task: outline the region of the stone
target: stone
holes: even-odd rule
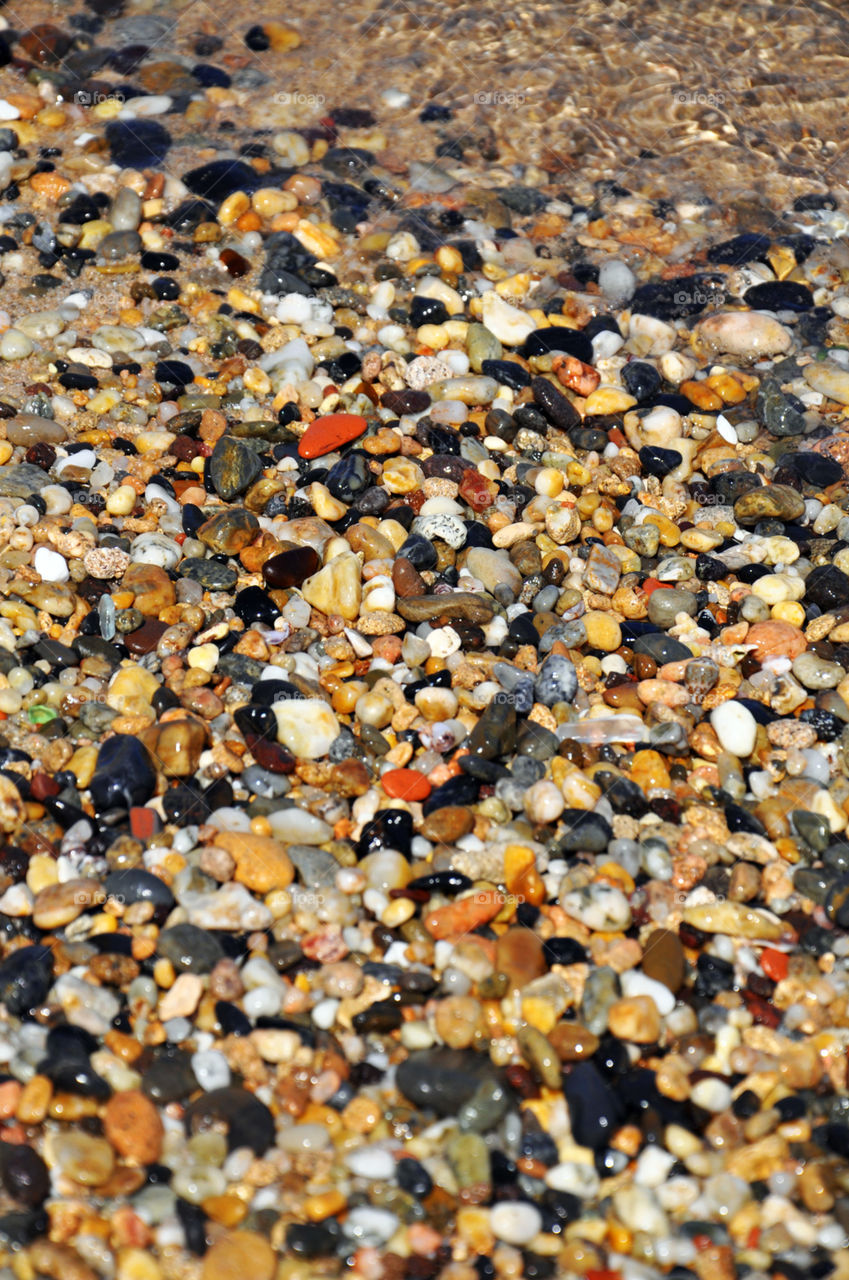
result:
[[[797,520],[805,513],[805,501],[798,491],[788,486],[777,484],[756,487],[735,500],[734,507],[735,518],[742,526],[753,525],[762,520],[777,519],[790,524]]]
[[[103,1115],[104,1131],[106,1138],[121,1158],[132,1164],[147,1165],[155,1163],[159,1158],[164,1137],[164,1128],[157,1108],[151,1100],[138,1090],[124,1090],[115,1093],[106,1104]]]
[[[266,894],[275,889],[287,888],[294,878],[294,870],[291,860],[280,842],[270,837],[259,836],[249,832],[237,832],[219,831],[215,837],[215,845],[229,853],[235,863],[234,879],[256,893]]]
[[[174,585],[166,571],[157,565],[133,563],[129,566],[123,576],[121,583],[122,589],[133,592],[134,598],[134,607],[147,617],[157,617],[176,603],[176,594]]]
[[[272,1280],[277,1266],[277,1258],[267,1238],[255,1231],[235,1230],[226,1233],[217,1240],[204,1256],[200,1274],[203,1280],[231,1280],[235,1276],[249,1276],[253,1280]]]
[[[685,973],[685,960],[683,948],[677,934],[670,930],[660,928],[654,930],[646,939],[643,945],[642,971],[650,978],[662,983],[674,993],[678,992],[683,984]]]
[[[815,391],[819,392],[830,400],[849,406],[849,368],[830,360],[814,360],[805,366],[803,376],[810,387]]]
[[[468,1050],[440,1048],[413,1051],[397,1068],[396,1079],[398,1090],[415,1106],[443,1117],[455,1116],[465,1104],[469,1103],[483,1084],[500,1085],[500,1075],[487,1056]]]
[[[793,660],[807,649],[807,641],[802,631],[791,624],[777,619],[770,619],[750,626],[745,640],[746,644],[754,646],[752,652],[757,661],[762,663],[770,657],[785,656]]]
[[[710,713],[710,720],[723,750],[737,757],[746,758],[753,752],[756,740],[757,724],[751,712],[739,702],[731,700],[723,703]]]
[[[255,515],[243,508],[231,507],[226,511],[217,513],[201,525],[195,536],[216,554],[236,555],[253,541],[259,531],[259,523]]]
[[[330,706],[321,699],[284,699],[275,703],[273,708],[278,724],[277,739],[299,759],[319,759],[327,755],[333,742],[340,733],[340,725]]]
[[[742,360],[754,361],[766,356],[783,354],[792,346],[792,336],[787,328],[771,317],[752,311],[720,311],[698,322],[693,331],[693,343],[707,355],[730,354]]]
[[[359,559],[352,553],[342,553],[331,560],[315,574],[303,581],[301,591],[305,600],[316,609],[327,615],[337,614],[352,622],[358,617],[362,596],[362,571]]]
[[[218,440],[208,461],[209,473],[216,492],[223,501],[230,502],[248,489],[261,473],[262,467],[256,451],[242,440],[234,437],[225,435]]]
[[[639,995],[615,1001],[608,1010],[608,1026],[610,1033],[618,1038],[640,1044],[653,1044],[660,1038],[661,1020],[656,1003],[648,995]]]
[[[534,687],[534,694],[537,701],[549,707],[561,702],[570,703],[574,700],[578,687],[577,673],[572,662],[558,654],[550,654],[542,664],[537,675]]]
[[[311,546],[303,546],[280,552],[266,560],[262,567],[262,574],[269,587],[276,589],[299,587],[309,578],[318,571],[321,563],[319,553]]]
[[[112,808],[130,808],[134,805],[145,803],[152,796],[156,783],[156,776],[148,751],[138,739],[126,734],[114,734],[101,745],[94,774],[89,785],[89,790],[98,815]]]
[[[193,776],[198,768],[200,757],[207,744],[208,732],[203,722],[193,717],[188,717],[158,723],[141,732],[140,740],[147,749],[159,769],[168,777],[184,778]]]

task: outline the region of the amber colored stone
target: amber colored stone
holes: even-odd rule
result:
[[[138,655],[143,655],[153,651],[167,628],[167,624],[158,619],[148,618],[144,624],[135,631],[128,634],[125,638],[125,643],[130,653]]]
[[[190,777],[196,772],[201,754],[206,747],[208,735],[204,722],[189,716],[182,718],[158,723],[143,731],[141,739],[151,754],[158,768],[168,777]]]
[[[134,592],[134,606],[146,616],[158,617],[164,610],[174,605],[176,601],[175,587],[165,570],[155,565],[132,563],[123,576],[121,585],[125,590]]]
[[[274,589],[282,589],[300,586],[306,579],[316,573],[321,563],[318,553],[311,546],[303,546],[280,552],[267,559],[262,566],[262,574],[267,584]]]
[[[404,557],[399,557],[394,562],[392,570],[392,580],[397,596],[404,598],[410,598],[426,594],[427,587],[423,579],[411,562]]]
[[[660,928],[653,931],[645,941],[643,952],[642,969],[647,976],[662,983],[675,993],[679,990],[684,981],[685,969],[685,959],[682,945],[676,933]]]
[[[430,813],[422,825],[421,834],[425,839],[442,844],[453,844],[463,836],[470,833],[474,825],[474,816],[469,809],[458,806],[447,806]]]
[[[807,644],[806,638],[801,630],[789,623],[776,619],[771,619],[755,624],[749,628],[744,643],[754,645],[752,655],[760,664],[770,657],[779,656],[793,659],[805,651]]]
[[[562,1062],[571,1062],[591,1057],[599,1047],[599,1038],[593,1033],[576,1022],[560,1022],[552,1029],[547,1038]]]
[[[522,926],[515,926],[508,929],[496,942],[496,969],[506,974],[512,987],[521,989],[546,972],[548,967],[544,956],[542,940],[530,930]]]

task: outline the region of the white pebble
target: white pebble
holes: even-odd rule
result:
[[[534,1204],[522,1201],[510,1201],[497,1204],[490,1211],[490,1227],[496,1238],[508,1244],[519,1246],[528,1244],[540,1231],[542,1224],[542,1216]]]
[[[34,568],[44,582],[53,583],[63,583],[68,581],[70,575],[67,563],[63,556],[45,546],[40,546],[36,552],[34,558]]]
[[[348,1152],[345,1157],[345,1162],[352,1173],[356,1176],[362,1177],[370,1181],[388,1181],[393,1177],[395,1170],[395,1162],[389,1151],[376,1146],[363,1146]]]
[[[711,723],[724,750],[740,758],[744,758],[750,756],[755,747],[757,724],[751,712],[739,702],[730,700],[711,711]]]

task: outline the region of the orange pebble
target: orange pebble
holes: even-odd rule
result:
[[[438,940],[468,933],[493,919],[500,911],[504,903],[503,895],[496,891],[489,890],[473,893],[429,913],[424,919],[424,927],[432,937]]]
[[[789,965],[788,955],[773,948],[765,948],[760,957],[761,966],[765,974],[775,982],[780,982],[787,977]]]
[[[357,438],[365,432],[367,425],[366,419],[359,415],[340,413],[334,413],[315,419],[301,438],[298,448],[299,457],[310,459],[320,457]]]
[[[431,784],[423,774],[413,769],[398,768],[385,772],[381,778],[381,785],[387,795],[407,801],[421,801],[427,798],[431,791]]]

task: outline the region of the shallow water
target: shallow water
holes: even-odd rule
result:
[[[844,121],[849,103],[849,19],[843,6],[819,0],[783,5],[761,0],[730,4],[692,0],[628,3],[623,0],[533,0],[515,6],[488,0],[365,0],[355,5],[318,4],[315,0],[263,0],[246,8],[193,0],[172,4],[127,1],[121,16],[154,12],[177,20],[151,57],[182,55],[194,62],[193,42],[202,30],[225,38],[222,53],[263,73],[268,80],[248,93],[235,125],[278,128],[313,123],[339,106],[371,106],[394,154],[431,163],[439,141],[460,140],[467,166],[512,170],[513,180],[553,181],[571,194],[602,177],[652,195],[708,194],[716,200],[741,203],[750,224],[757,204],[785,208],[789,196],[809,191],[839,190],[849,177]],[[304,43],[290,53],[250,53],[243,41],[248,24],[273,18],[297,29]],[[46,4],[33,0],[12,0],[1,11],[8,25],[19,30],[47,20],[60,24],[80,7],[76,0]],[[453,108],[452,120],[422,125],[417,115],[429,100]],[[410,105],[399,109],[380,98],[388,88],[410,94]],[[210,133],[210,145],[231,145],[234,137]],[[0,73],[7,87],[15,77],[11,68]],[[109,21],[96,43],[109,43]],[[167,118],[179,138],[179,119]]]

